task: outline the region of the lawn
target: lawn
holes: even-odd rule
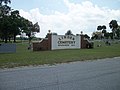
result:
[[[103,43],[105,42],[96,42],[94,44],[94,49],[80,49],[64,50],[60,50],[48,51],[44,51],[34,52],[31,50],[27,50],[27,45],[28,47],[27,43],[17,43],[17,51],[16,53],[0,54],[0,68],[9,68],[21,66],[36,65],[50,64],[50,65],[58,63],[64,63],[76,61],[77,61],[94,60],[102,58],[106,58],[119,57],[120,55],[120,42],[118,43],[112,43],[111,46],[108,46]],[[99,43],[103,46],[100,47],[97,47],[97,44]]]

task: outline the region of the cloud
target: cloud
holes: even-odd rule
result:
[[[98,6],[93,4],[93,3],[89,1],[85,1],[79,4],[77,4],[69,2],[69,0],[64,0],[64,2],[66,6],[67,9],[68,7],[68,12],[65,13],[57,11],[54,11],[54,14],[49,15],[45,15],[40,12],[41,10],[38,8],[33,9],[28,12],[24,11],[25,10],[20,10],[20,15],[28,19],[34,23],[38,21],[41,28],[40,33],[35,36],[40,37],[45,37],[46,33],[47,35],[48,30],[51,30],[51,32],[55,32],[59,34],[64,34],[70,29],[74,34],[78,34],[82,31],[87,34],[90,35],[91,35],[93,31],[95,31],[97,26],[99,25],[103,25],[104,24],[108,27],[109,22],[113,19],[120,20],[120,10],[113,10],[108,8],[102,7],[98,7]]]

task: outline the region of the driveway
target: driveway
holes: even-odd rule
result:
[[[59,64],[51,66],[47,66],[47,65],[44,66],[32,67],[33,66],[20,68],[8,69],[1,69],[0,72],[0,90],[120,90],[120,57],[115,57],[117,58],[110,58],[92,61],[76,62],[74,62],[66,64]]]

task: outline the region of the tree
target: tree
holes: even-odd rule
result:
[[[120,26],[118,26],[116,33],[118,39],[120,39]]]
[[[14,38],[14,42],[16,42],[16,34],[17,36],[20,32],[19,28],[21,25],[20,26],[21,22],[20,24],[20,18],[19,11],[17,10],[12,11],[11,7],[10,7],[6,4],[11,3],[11,0],[0,0],[0,17],[1,21],[0,26],[0,30],[2,34],[1,33],[1,38],[2,36],[4,40],[5,38],[5,43],[7,43],[7,39],[9,38],[9,41],[12,36]]]
[[[9,14],[9,12],[11,9],[12,8],[7,5],[7,4],[12,2],[9,0],[0,0],[0,16]]]
[[[14,40],[15,43],[16,41],[16,36],[20,34],[20,30],[21,24],[22,23],[20,19],[21,19],[19,13],[19,11],[17,10],[15,10],[11,12],[11,16],[10,17],[12,21],[11,22],[11,30]]]
[[[100,25],[98,26],[97,27],[98,32],[100,30],[101,31],[102,30],[102,26]]]
[[[12,24],[8,21],[10,21],[9,13],[10,15],[11,7],[10,7],[6,5],[12,1],[8,0],[0,0],[0,19],[1,23],[0,21],[0,26],[1,38],[2,36],[4,40],[5,38],[5,43],[7,43],[8,36],[10,31],[10,24]]]
[[[28,21],[28,33],[27,34],[29,38],[29,44],[30,44],[32,39],[34,36],[35,32],[40,32],[40,28],[38,24],[38,23],[37,21],[34,25],[31,21]]]
[[[3,39],[5,39],[5,43],[7,43],[8,35],[9,37],[11,23],[10,22],[10,17],[8,16],[4,16],[4,18],[1,18],[1,26],[0,24],[1,28],[0,26],[1,31],[0,29]]]
[[[29,39],[29,44],[30,44],[32,39],[34,36],[35,32],[39,32],[40,30],[40,28],[37,21],[34,25],[31,21],[30,21],[24,18],[21,18],[22,25],[21,23],[22,26],[20,27],[21,29],[22,31],[23,29],[24,34],[25,32]]]
[[[8,5],[6,4],[11,3],[11,0],[0,0],[0,4],[1,6],[3,2],[5,4]]]
[[[66,35],[73,35],[71,31],[72,30],[68,30],[65,34]]]
[[[106,26],[104,25],[101,26],[100,24],[98,27],[97,25],[97,30],[101,32],[98,32],[97,34],[99,38],[104,38],[106,35],[107,31],[106,30]]]
[[[106,38],[107,35],[106,32],[107,34],[106,27],[104,24],[102,27],[102,33],[104,38]]]
[[[98,26],[97,27],[98,32],[96,32],[96,34],[100,40],[103,36],[102,33],[103,32],[101,32],[103,27],[100,25]]]
[[[36,22],[33,26],[33,31],[31,32],[40,32],[40,28],[38,24],[38,22]]]
[[[20,34],[22,32],[26,33],[26,34],[29,38],[29,42],[31,42],[32,36],[33,38],[35,32],[39,32],[40,30],[40,26],[39,28],[38,22],[34,24],[30,21],[24,18],[19,15],[19,11],[17,10],[10,9],[12,8],[6,5],[9,3],[11,3],[11,0],[0,0],[0,38],[6,41],[5,42],[6,44],[9,37],[9,41],[12,36],[14,38],[14,42],[16,42],[16,36]]]
[[[113,40],[116,36],[116,32],[118,27],[118,24],[116,20],[111,20],[113,21],[110,21],[109,25],[110,29],[112,29],[113,36]]]
[[[92,35],[91,39],[98,39],[98,36],[96,32],[93,32]]]

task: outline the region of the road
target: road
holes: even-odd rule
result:
[[[90,61],[78,62],[74,62],[66,64],[59,64],[51,66],[46,66],[48,65],[42,66],[32,67],[32,66],[20,68],[8,69],[1,69],[0,72],[0,90],[120,90],[120,57],[115,57],[117,58],[109,58],[100,60]]]

